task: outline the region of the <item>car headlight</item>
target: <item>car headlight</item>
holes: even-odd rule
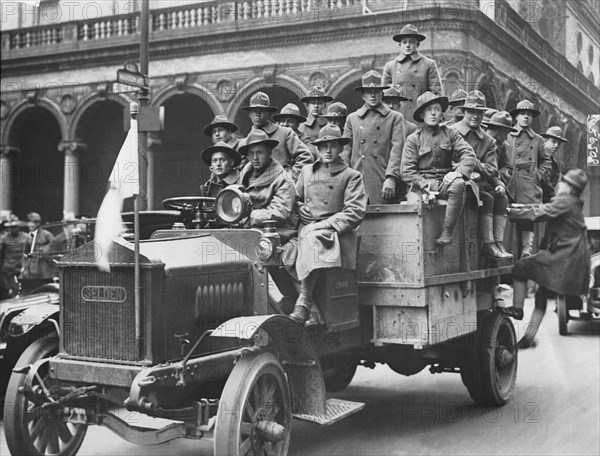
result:
[[[248,194],[244,192],[244,187],[239,185],[233,185],[227,187],[220,191],[216,198],[215,207],[217,218],[222,222],[229,224],[234,224],[239,222],[250,215],[252,207],[252,203]]]
[[[257,254],[261,261],[267,262],[271,256],[273,252],[273,245],[270,240],[265,238],[261,238],[258,243],[257,250]]]

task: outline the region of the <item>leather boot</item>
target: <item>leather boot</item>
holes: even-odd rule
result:
[[[302,280],[300,286],[299,295],[293,311],[289,316],[291,318],[299,324],[304,325],[310,313],[313,302],[312,292],[316,283],[317,275],[316,271],[312,271],[306,279]]]
[[[513,255],[509,252],[508,252],[503,244],[504,235],[507,218],[507,215],[498,215],[496,213],[493,217],[493,237],[496,245],[502,256],[501,258],[512,259]]]
[[[483,255],[489,258],[494,259],[498,259],[502,258],[502,254],[497,247],[494,242],[493,235],[493,215],[490,213],[479,213],[479,220],[480,236],[484,245],[483,248]]]
[[[455,187],[454,182],[450,188],[444,219],[442,232],[436,241],[436,244],[443,246],[449,245],[452,241],[453,232],[460,216],[464,205],[465,195],[464,185]]]
[[[520,258],[531,256],[533,252],[534,232],[530,231],[521,231],[521,241],[522,245]]]

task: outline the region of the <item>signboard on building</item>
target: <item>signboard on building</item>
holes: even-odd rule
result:
[[[595,115],[589,115],[587,119],[587,166],[600,166],[600,114]]]

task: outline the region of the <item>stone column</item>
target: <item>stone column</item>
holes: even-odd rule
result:
[[[159,153],[162,143],[158,132],[150,132],[148,135],[148,140],[147,147],[148,155],[147,178],[147,210],[154,210],[154,198],[155,192],[154,188],[155,162],[156,154]]]
[[[1,145],[0,150],[0,217],[5,218],[12,212],[13,176],[15,172],[13,160],[12,156],[19,151],[19,149],[8,145]]]
[[[63,141],[58,146],[59,150],[65,154],[64,159],[64,183],[63,206],[63,219],[74,218],[79,212],[79,182],[80,178],[79,159],[79,153],[86,148],[85,144],[77,141]]]

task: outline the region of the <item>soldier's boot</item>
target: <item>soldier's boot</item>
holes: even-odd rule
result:
[[[503,243],[505,228],[507,220],[507,216],[503,215],[493,214],[493,236],[495,244],[502,255],[501,258],[508,259],[512,259],[513,255],[507,251]]]
[[[288,316],[301,325],[304,325],[310,313],[310,311],[314,301],[312,295],[318,275],[315,271],[312,271],[306,279],[302,280],[300,286],[299,294],[293,312]]]
[[[494,241],[493,234],[493,215],[490,213],[480,213],[479,218],[480,234],[483,244],[483,255],[489,258],[494,259],[498,259],[502,258],[502,254],[496,245]]]
[[[456,187],[452,184],[446,208],[442,232],[436,241],[436,244],[443,246],[449,245],[452,241],[453,232],[463,209],[465,196],[464,185],[461,187]]]
[[[530,231],[521,231],[521,241],[522,245],[520,258],[528,257],[532,255],[533,251],[534,237],[534,232]]]
[[[522,320],[524,315],[524,311],[523,309],[525,300],[528,292],[527,287],[527,281],[515,279],[513,282],[513,306],[508,307],[503,309],[503,313],[507,316],[511,317],[517,320]]]

